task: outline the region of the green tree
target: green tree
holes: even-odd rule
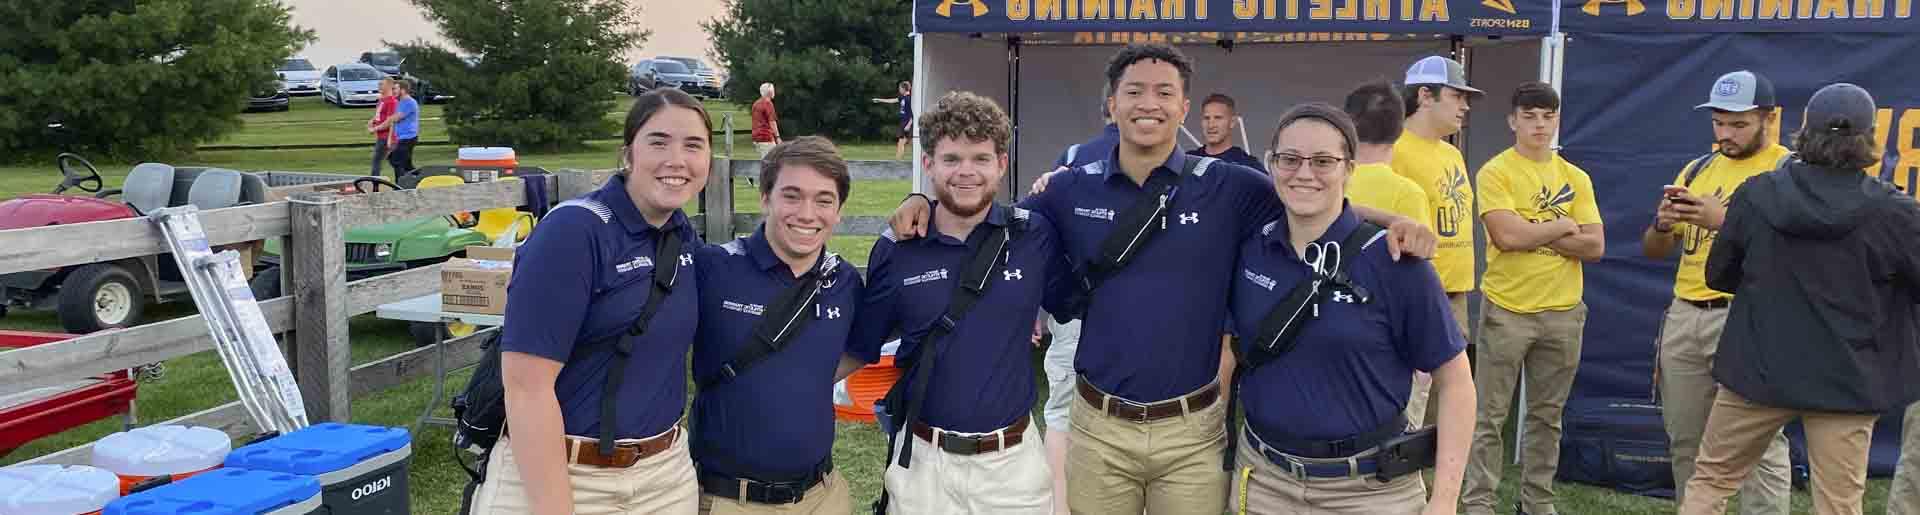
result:
[[[130,159],[160,159],[190,152],[198,143],[213,140],[240,128],[239,116],[251,91],[272,84],[275,69],[293,52],[313,39],[312,32],[292,26],[288,7],[274,0],[0,0],[0,99],[0,154],[16,160],[35,159],[62,147]],[[52,120],[68,125],[67,137],[57,136],[44,128]]]
[[[745,104],[757,100],[760,83],[775,84],[782,134],[788,136],[819,134],[837,138],[867,139],[895,133],[897,106],[872,104],[868,99],[895,96],[898,82],[912,77],[911,3],[899,0],[727,0],[724,17],[702,24],[711,34],[718,59],[730,74],[726,94],[730,100]],[[743,119],[735,124],[743,128],[749,123]]]
[[[457,97],[443,111],[451,140],[461,144],[511,146],[523,151],[540,152],[579,148],[583,141],[618,134],[618,125],[604,115],[614,108],[613,95],[625,87],[626,69],[620,58],[626,50],[645,41],[650,34],[637,28],[637,14],[624,0],[410,0],[452,45],[470,54],[477,62],[458,58],[448,49],[421,41],[395,46],[413,73],[433,82],[435,89]]]

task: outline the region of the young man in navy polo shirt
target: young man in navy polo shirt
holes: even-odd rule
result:
[[[832,143],[820,137],[804,137],[773,147],[762,162],[760,186],[764,223],[753,235],[697,251],[696,277],[700,279],[699,321],[693,353],[693,375],[701,384],[694,403],[692,450],[702,492],[700,513],[745,513],[844,514],[851,512],[849,487],[830,462],[834,431],[832,385],[865,363],[846,354],[862,287],[856,267],[825,251],[849,189],[847,166]],[[736,359],[745,347],[765,344],[755,333],[764,318],[795,302],[803,303],[788,325],[772,321],[778,332],[797,331],[783,337],[784,346],[749,366]],[[818,291],[794,285],[814,280]]]
[[[1059,288],[1066,265],[1050,226],[1036,214],[994,202],[1007,167],[1011,127],[1006,114],[990,100],[968,92],[954,92],[919,119],[924,168],[929,171],[936,202],[932,220],[933,236],[898,243],[883,233],[870,254],[868,282],[852,347],[867,361],[877,361],[881,343],[894,333],[903,334],[900,355],[938,353],[919,405],[920,417],[896,437],[896,445],[912,445],[911,467],[890,464],[884,475],[893,513],[945,513],[1050,514],[1053,509],[1050,470],[1029,415],[1036,395],[1029,329],[1047,286]],[[1001,266],[989,276],[982,297],[932,349],[917,349],[950,308],[950,302],[974,254],[999,230],[1010,231]]]
[[[1055,182],[1021,203],[1052,223],[1076,269],[1097,257],[1119,214],[1146,199],[1148,178],[1165,174],[1177,187],[1165,195],[1164,230],[1096,290],[1085,305],[1082,344],[1075,361],[1079,402],[1070,413],[1074,444],[1068,453],[1068,504],[1073,513],[1222,513],[1228,479],[1223,472],[1226,410],[1220,381],[1233,369],[1226,344],[1227,294],[1238,243],[1278,216],[1282,206],[1267,177],[1249,168],[1179,153],[1174,136],[1191,105],[1186,95],[1193,67],[1184,55],[1165,44],[1135,44],[1122,49],[1109,63],[1106,76],[1114,92],[1110,110],[1120,129],[1120,144],[1107,159],[1041,179]],[[1406,248],[1429,254],[1435,237],[1413,221],[1365,209],[1364,218],[1391,226],[1391,250]],[[925,226],[927,204],[910,198],[893,223],[896,235],[919,235]]]

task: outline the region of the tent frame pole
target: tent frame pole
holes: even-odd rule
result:
[[[925,35],[916,32],[909,35],[913,42],[914,61],[913,84],[917,91],[931,91],[925,88],[926,80],[929,73],[927,60],[925,56]],[[917,131],[910,135],[910,151],[912,184],[910,191],[914,193],[925,193],[921,151]],[[924,112],[925,95],[915,93],[912,97],[912,113]]]
[[[1005,189],[1011,199],[1017,200],[1021,197],[1018,186],[1018,151],[1021,129],[1020,118],[1020,67],[1022,42],[1019,37],[1010,35],[1007,39],[1007,53],[1008,79],[1007,86],[1009,103],[1008,107],[1012,132],[1009,144],[1007,169],[1009,173],[1003,174]]]

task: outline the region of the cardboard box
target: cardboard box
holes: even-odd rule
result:
[[[466,257],[450,259],[442,265],[442,309],[449,312],[458,312],[499,315],[504,314],[507,297],[507,287],[510,280],[514,250],[510,248],[474,246],[466,248]]]

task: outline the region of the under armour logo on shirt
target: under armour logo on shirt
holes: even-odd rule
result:
[[[817,304],[815,305],[816,315],[816,319],[824,318],[829,320],[841,317],[840,308],[828,306],[824,307]]]
[[[679,255],[679,262],[680,266],[689,266],[693,265],[693,255],[690,253]]]
[[[1023,279],[1022,273],[1022,269],[1013,269],[1009,270],[1003,270],[1003,276],[1005,281],[1011,281]]]
[[[1197,212],[1179,213],[1179,222],[1181,225],[1194,224],[1199,224],[1199,216]]]
[[[1354,303],[1356,299],[1352,293],[1339,291],[1333,291],[1332,300],[1339,303]]]

